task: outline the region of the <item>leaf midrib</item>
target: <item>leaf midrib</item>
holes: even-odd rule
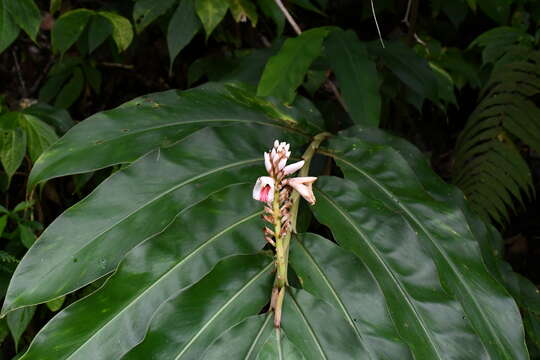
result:
[[[267,325],[270,321],[272,317],[270,312],[268,313],[262,325],[252,343],[244,359],[245,360],[249,359],[253,352],[257,343],[261,337]]]
[[[129,213],[125,216],[99,233],[94,236],[91,241],[87,242],[81,247],[71,254],[78,254],[83,250],[92,244],[95,240],[114,228],[124,221],[150,204],[175,191],[186,185],[204,177],[227,169],[248,164],[262,161],[262,158],[258,157],[258,158],[249,159],[233,163],[213,169],[209,171],[201,173],[188,179],[156,196]],[[65,262],[68,257],[63,257],[63,261],[59,261],[46,272],[42,273],[41,280],[45,278],[49,274],[57,269],[58,265]]]
[[[218,239],[228,232],[240,225],[256,217],[263,212],[259,211],[242,218],[211,237],[201,244],[167,271],[157,278],[155,282],[154,282],[132,300],[119,312],[96,331],[91,336],[65,359],[68,360],[79,351],[95,337],[99,334],[100,330],[105,328],[108,326],[117,318],[137,302],[147,293],[156,286],[166,277],[180,267],[204,248],[210,245],[214,241]]]
[[[245,284],[241,288],[236,291],[236,293],[219,308],[194,335],[183,348],[181,352],[176,356],[174,360],[179,360],[182,356],[198,338],[214,321],[223,311],[247,289],[269,270],[274,264],[273,261],[271,261]]]
[[[353,320],[347,308],[335,290],[327,276],[323,271],[315,260],[310,252],[306,248],[302,242],[298,241],[297,240],[297,244],[305,251],[306,255],[326,285],[337,302],[349,324],[353,329],[357,337],[361,343],[365,345],[365,348],[370,358],[374,358],[372,351],[369,345],[364,338],[360,330],[355,325]]]
[[[393,273],[382,257],[369,241],[367,236],[358,228],[354,222],[346,212],[325,193],[322,190],[318,189],[321,194],[347,221],[359,235],[375,257],[382,266],[392,280],[404,299],[406,303],[413,313],[415,318],[421,327],[431,347],[440,360],[445,358],[440,355],[439,348],[428,330],[428,328],[423,319],[419,314],[408,294],[403,288],[403,284],[401,282]],[[374,276],[376,280],[378,279]]]
[[[334,158],[340,160],[365,177],[376,186],[387,196],[401,208],[405,213],[418,227],[427,237],[448,264],[465,290],[469,294],[468,298],[471,299],[483,319],[493,338],[495,338],[499,345],[499,349],[503,350],[508,359],[512,358],[511,354],[508,354],[506,347],[502,343],[499,337],[493,328],[482,308],[468,285],[465,281],[461,273],[457,270],[455,265],[435,240],[430,233],[409,209],[382,184],[365,172],[350,162],[341,157],[334,155]]]

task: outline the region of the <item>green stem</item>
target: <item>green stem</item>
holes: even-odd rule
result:
[[[281,236],[281,215],[279,205],[279,189],[276,187],[273,204],[273,213],[275,221],[276,264],[277,272],[275,282],[275,286],[278,290],[278,295],[275,307],[275,326],[279,328],[281,317],[281,309],[285,293],[285,288],[288,284],[287,274],[288,268],[289,246],[292,232],[296,232],[296,225],[298,212],[300,201],[300,196],[295,190],[291,196],[292,204],[290,214],[291,229],[283,236]],[[311,161],[320,144],[326,139],[332,135],[328,132],[324,132],[315,136],[302,157],[305,162],[299,173],[300,178],[308,175]]]

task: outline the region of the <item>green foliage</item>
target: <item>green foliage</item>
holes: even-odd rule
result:
[[[260,231],[262,206],[250,198],[253,181],[265,172],[262,154],[272,139],[287,139],[295,156],[320,129],[321,117],[301,96],[289,107],[275,104],[235,85],[211,84],[183,92],[171,91],[143,97],[81,122],[41,156],[31,176],[31,186],[54,177],[87,171],[119,163],[129,163],[97,187],[93,193],[68,210],[49,226],[19,264],[6,296],[2,314],[67,295],[116,269],[100,289],[65,308],[41,330],[21,359],[112,358],[215,358],[226,353],[242,358],[272,358],[276,353],[294,359],[337,359],[360,355],[373,358],[432,359],[479,357],[514,360],[528,358],[520,315],[516,304],[482,260],[481,246],[490,234],[473,231],[483,224],[464,205],[461,193],[438,178],[413,146],[380,130],[355,128],[334,136],[321,152],[335,161],[346,178],[323,176],[316,183],[317,204],[312,208],[318,222],[327,226],[337,244],[317,234],[301,234],[294,238],[289,263],[296,276],[285,296],[281,329],[272,329],[271,314],[259,315],[268,304],[274,277],[272,255],[261,251],[265,245]],[[134,141],[123,133],[143,133],[149,124],[152,135]]]
[[[540,78],[540,54],[534,51],[528,52],[519,50],[520,60],[497,66],[481,94],[481,101],[469,119],[456,145],[454,181],[464,192],[474,208],[485,218],[491,218],[502,224],[506,223],[511,211],[516,211],[516,202],[524,204],[523,192],[530,198],[534,195],[532,177],[526,161],[522,157],[519,143],[523,143],[536,151],[540,150],[539,126],[537,120],[540,115],[540,110],[531,98],[539,93],[537,85]]]

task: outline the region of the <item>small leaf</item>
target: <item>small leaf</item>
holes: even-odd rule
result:
[[[18,37],[20,31],[18,26],[17,26],[9,13],[5,4],[6,0],[0,0],[0,53],[10,46],[13,41]]]
[[[307,31],[295,38],[288,38],[278,53],[269,60],[264,70],[257,89],[257,96],[275,96],[288,103],[292,103],[296,95],[296,90],[302,83],[305,75],[311,64],[320,54],[323,41],[328,34],[329,30],[325,28],[316,28]]]
[[[8,183],[10,182],[11,178],[23,161],[26,150],[27,137],[25,132],[20,128],[8,131],[2,131],[1,133],[2,139],[0,153],[0,159],[8,178]]]
[[[62,0],[50,0],[49,12],[52,14],[53,14],[58,11],[61,7],[62,3]]]
[[[258,19],[257,9],[251,0],[228,0],[230,5],[230,10],[236,22],[244,22],[248,19],[250,20],[253,27],[256,27]]]
[[[135,27],[137,32],[138,33],[142,32],[145,28],[153,22],[159,17],[167,12],[178,0],[137,0],[134,6],[133,11],[133,19],[135,23]]]
[[[113,27],[110,21],[106,18],[102,16],[98,15],[94,15],[91,19],[88,31],[88,50],[90,54],[101,45],[113,32]]]
[[[53,312],[56,312],[61,309],[65,301],[66,297],[64,296],[54,299],[46,303],[47,307]]]
[[[224,0],[195,0],[195,6],[197,14],[201,21],[206,33],[206,39],[208,39],[210,35],[217,26],[223,19],[229,7],[228,1]]]
[[[42,120],[56,129],[58,133],[63,134],[69,130],[75,123],[72,119],[69,113],[64,109],[56,108],[45,103],[38,103],[23,110],[23,113],[32,115]]]
[[[37,33],[38,33],[41,20],[40,10],[35,4],[33,0],[4,0],[4,5],[7,10],[11,14],[12,18],[17,25],[26,32],[31,39],[35,41]]]
[[[119,53],[127,49],[131,43],[133,39],[133,31],[132,26],[129,20],[122,16],[112,12],[105,11],[101,11],[97,13],[107,19],[111,23],[113,30],[112,36],[117,46]]]
[[[72,75],[71,79],[64,85],[62,89],[57,96],[54,105],[55,107],[64,108],[68,108],[78,99],[82,92],[84,87],[84,79],[82,71],[80,68],[75,68]]]
[[[23,201],[19,203],[18,203],[12,211],[12,213],[15,213],[23,211],[32,207],[34,203],[32,202],[34,201]]]
[[[356,35],[353,31],[343,31],[339,30],[331,33],[325,42],[325,50],[327,54],[326,58],[335,74],[338,81],[347,110],[354,122],[359,125],[377,127],[380,119],[381,103],[381,98],[379,92],[379,81],[376,67],[374,62],[369,58],[364,44],[359,41]]]
[[[53,143],[59,138],[52,127],[33,115],[26,114],[21,117],[21,127],[26,130],[27,138],[28,152],[32,161],[35,162],[40,155]]]
[[[7,315],[7,323],[15,343],[15,348],[17,349],[22,334],[23,334],[34,315],[37,306],[30,306],[15,310]]]
[[[30,248],[36,240],[37,238],[33,231],[28,227],[24,225],[20,224],[19,224],[18,228],[20,236],[21,243],[27,248]]]
[[[55,23],[51,33],[53,50],[58,51],[62,54],[66,52],[79,38],[83,32],[88,22],[94,13],[93,11],[82,8],[64,13]]]
[[[171,70],[175,59],[183,48],[190,43],[194,36],[197,34],[201,27],[200,21],[195,11],[194,4],[194,0],[181,0],[178,7],[171,18],[168,28],[167,39],[170,61],[170,68]]]

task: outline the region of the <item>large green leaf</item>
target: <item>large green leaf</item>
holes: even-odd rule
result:
[[[4,0],[4,5],[8,12],[10,13],[13,20],[31,39],[35,41],[41,21],[41,16],[39,8],[35,5],[34,0]]]
[[[351,31],[347,31],[337,30],[332,32],[326,40],[325,45],[326,58],[335,74],[338,81],[347,110],[355,123],[360,125],[377,127],[380,119],[381,104],[381,100],[379,92],[379,81],[376,67],[374,62],[369,58],[364,44],[359,41],[355,33]]]
[[[385,298],[378,285],[376,280],[365,265],[354,255],[329,241],[315,234],[305,234],[292,244],[290,258],[291,265],[299,277],[304,289],[335,307],[341,314],[359,342],[367,359],[413,359],[407,346],[400,339],[385,304]]]
[[[148,95],[131,101],[118,108],[97,114],[74,127],[37,160],[32,170],[29,181],[29,188],[43,181],[60,176],[91,171],[116,164],[132,162],[142,155],[160,146],[168,146],[204,127],[251,123],[265,124],[271,127],[278,128],[286,126],[297,127],[300,131],[312,133],[318,131],[308,116],[317,117],[317,112],[312,107],[302,111],[279,106],[259,98],[230,85],[215,85],[211,84],[184,92],[174,90]]]
[[[201,23],[196,14],[194,4],[194,0],[181,0],[170,21],[168,26],[167,41],[170,60],[170,66],[171,70],[175,59],[183,48],[188,44],[199,31],[201,27]]]
[[[268,340],[274,327],[273,320],[273,313],[266,313],[266,314],[250,317],[241,322],[228,330],[215,340],[205,353],[203,359],[206,360],[218,360],[223,359],[223,353],[232,359],[238,359],[253,360],[257,359],[259,352]]]
[[[272,269],[274,265],[271,256],[262,255],[253,255],[235,256],[222,261],[205,277],[199,282],[183,291],[177,296],[161,305],[154,318],[144,341],[127,354],[121,359],[199,359],[207,348],[222,332],[251,315],[258,314],[267,302],[272,286],[273,277]]]
[[[89,20],[93,16],[94,12],[90,10],[82,8],[67,12],[64,14],[56,21],[52,31],[52,45],[54,50],[63,53],[69,49],[79,38],[83,32]]]
[[[460,329],[461,335],[470,337],[469,346],[465,346],[465,339],[461,338],[462,346],[447,350],[461,352],[474,351],[480,354],[484,347],[492,358],[503,359],[526,359],[527,355],[523,339],[522,325],[516,305],[496,280],[490,275],[482,262],[478,244],[469,227],[463,212],[455,203],[433,198],[425,189],[401,154],[391,148],[367,143],[357,138],[342,138],[332,143],[333,156],[351,183],[344,180],[322,180],[319,185],[321,189],[316,213],[320,220],[331,227],[338,241],[345,247],[355,252],[372,270],[376,277],[379,272],[368,261],[381,268],[381,275],[385,272],[394,272],[392,278],[396,280],[408,261],[414,260],[415,267],[418,271],[420,263],[424,269],[422,275],[432,277],[419,283],[403,279],[395,284],[409,301],[401,300],[400,304],[409,305],[397,314],[401,317],[410,312],[411,318],[395,321],[396,326],[419,324],[413,339],[405,337],[410,331],[400,333],[410,344],[425,340],[425,344],[416,349],[433,352],[427,358],[437,358],[444,347],[432,333],[434,324],[430,319],[432,307],[422,305],[422,311],[418,311],[419,299],[415,298],[423,287],[427,297],[438,301],[437,317],[448,311],[455,320],[454,324],[437,321],[437,327],[444,325],[452,329],[452,336],[456,336],[456,328]],[[390,239],[392,243],[392,258],[385,261],[382,253],[377,254],[375,245],[388,249]],[[473,329],[481,340],[481,345],[471,337]],[[410,284],[420,287],[414,292],[407,291]],[[392,271],[392,262],[399,267]],[[451,300],[455,297],[461,306]],[[396,245],[398,239],[405,244]],[[396,251],[405,252],[398,256]]]
[[[19,307],[48,301],[77,289],[112,271],[128,251],[142,241],[160,232],[184,210],[203,200],[214,192],[235,183],[241,183],[254,180],[262,173],[263,165],[261,149],[267,148],[269,139],[281,138],[295,144],[304,137],[294,133],[285,134],[280,128],[254,124],[204,129],[171,147],[152,151],[129,167],[116,173],[101,184],[86,198],[60,216],[48,227],[22,260],[14,274],[3,307],[3,313]]]
[[[23,359],[88,359],[92,358],[117,359],[143,339],[151,318],[158,306],[181,289],[197,281],[219,260],[232,254],[253,253],[264,245],[260,230],[262,223],[259,217],[261,213],[260,205],[251,199],[250,194],[252,187],[250,183],[229,187],[212,195],[207,199],[182,212],[166,230],[141,244],[128,253],[115,273],[100,290],[65,309],[45,326],[35,338]]]
[[[312,62],[320,55],[323,41],[329,32],[329,28],[316,28],[307,31],[296,37],[287,39],[278,53],[269,60],[265,68],[258,86],[257,95],[262,96],[274,96],[290,104],[294,100],[296,93],[296,89],[301,85],[306,74]]]
[[[10,46],[12,42],[16,39],[19,33],[19,27],[15,24],[5,5],[6,0],[0,0],[0,53],[2,53],[6,48]]]

